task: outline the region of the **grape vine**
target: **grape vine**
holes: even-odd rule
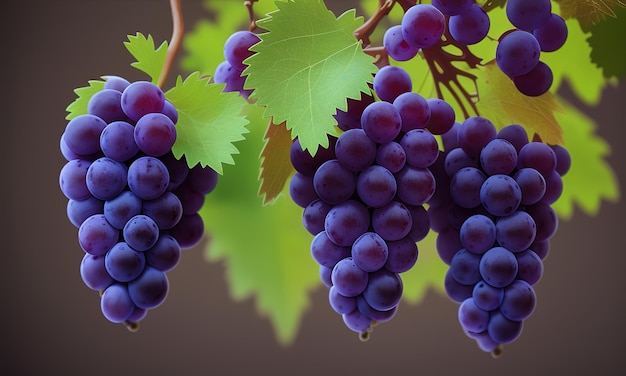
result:
[[[211,71],[195,71],[168,90],[163,88],[185,38],[181,0],[171,0],[172,32],[171,41],[155,49],[151,36],[131,35],[125,45],[137,61],[130,64],[148,74],[151,80],[131,82],[112,74],[76,90],[78,97],[68,108],[68,123],[61,139],[61,151],[67,162],[58,176],[61,190],[68,200],[67,218],[78,230],[79,245],[85,253],[80,272],[87,287],[101,292],[101,309],[107,320],[135,329],[147,312],[163,303],[170,284],[165,273],[177,266],[183,250],[195,247],[204,235],[203,207],[216,186],[225,164],[235,164],[236,142],[245,140],[251,108],[261,108],[267,122],[260,177],[264,205],[286,194],[301,210],[301,222],[308,235],[310,258],[319,270],[319,281],[328,288],[329,305],[362,340],[369,339],[374,327],[395,317],[404,293],[404,276],[413,272],[428,234],[436,234],[435,250],[448,270],[440,282],[450,299],[457,302],[460,328],[485,351],[499,356],[503,345],[517,340],[538,299],[532,287],[541,277],[550,242],[558,226],[558,216],[552,205],[561,197],[571,163],[569,151],[553,137],[539,124],[505,122],[485,116],[481,105],[483,83],[508,85],[531,104],[552,101],[554,73],[544,56],[557,53],[568,39],[568,25],[547,0],[519,1],[451,1],[379,0],[375,11],[363,22],[352,9],[336,18],[320,0],[277,1],[275,10],[257,18],[258,0],[244,1],[240,12],[247,15],[247,25],[227,37]],[[432,92],[419,92],[414,85],[416,72],[404,66],[416,61],[423,62],[433,83]],[[504,8],[508,29],[492,31],[490,17],[497,8]],[[484,42],[496,46],[493,57],[473,46]],[[372,37],[379,31],[385,32],[380,44]],[[400,7],[401,19],[390,17]],[[383,21],[393,25],[380,31]]]

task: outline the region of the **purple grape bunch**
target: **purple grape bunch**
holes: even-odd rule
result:
[[[290,157],[296,171],[289,182],[289,190],[292,200],[303,209],[302,223],[305,228],[313,237],[310,247],[311,256],[319,265],[321,278],[328,289],[330,307],[342,317],[347,328],[360,334],[361,340],[367,340],[375,324],[389,320],[395,315],[403,290],[402,273],[412,269],[418,258],[418,244],[430,231],[429,217],[424,205],[435,193],[435,179],[429,168],[438,159],[439,149],[435,134],[442,134],[454,125],[454,111],[446,102],[435,99],[426,99],[411,91],[411,79],[402,68],[388,66],[379,70],[374,79],[374,91],[381,100],[375,100],[372,95],[363,94],[359,100],[348,100],[347,111],[338,111],[335,117],[342,132],[338,137],[330,137],[328,147],[319,149],[314,156],[302,148],[297,138],[293,141]]]
[[[224,45],[224,54],[225,60],[220,63],[216,69],[213,78],[216,83],[225,84],[224,92],[239,92],[243,98],[248,99],[252,91],[244,88],[246,77],[243,72],[247,66],[243,61],[255,53],[249,49],[261,40],[258,35],[250,31],[244,30],[240,30],[230,35]]]
[[[515,28],[502,34],[496,50],[496,63],[499,69],[511,79],[518,91],[528,96],[539,96],[548,91],[552,85],[553,73],[549,66],[539,59],[542,53],[557,51],[564,45],[568,35],[568,28],[563,18],[552,11],[550,0],[508,0],[506,6],[506,14],[508,19]],[[490,20],[486,11],[473,0],[433,0],[431,4],[417,4],[409,8],[404,14],[400,25],[391,26],[384,34],[383,45],[391,57],[398,61],[406,61],[415,57],[420,49],[430,48],[440,40],[446,28],[453,40],[462,45],[469,46],[480,42],[486,37],[490,29]]]
[[[115,323],[124,323],[130,330],[135,330],[148,311],[161,305],[168,294],[169,282],[166,273],[174,268],[179,262],[182,250],[190,248],[199,243],[204,233],[204,223],[198,212],[203,204],[206,195],[216,187],[218,175],[213,169],[199,165],[189,168],[185,158],[176,159],[171,150],[176,138],[177,109],[164,96],[163,91],[155,84],[145,81],[130,82],[121,77],[111,76],[106,78],[103,89],[92,96],[88,102],[87,113],[73,118],[69,121],[60,139],[60,149],[67,162],[62,168],[59,175],[60,189],[67,199],[67,217],[78,230],[78,242],[84,253],[79,271],[86,286],[101,293],[101,310],[106,319]]]
[[[569,170],[571,162],[569,153],[563,146],[546,144],[537,139],[530,141],[524,128],[517,124],[506,125],[498,133],[492,122],[483,117],[475,116],[453,126],[442,138],[444,149],[431,169],[437,181],[436,192],[428,203],[431,228],[437,232],[437,251],[440,257],[449,267],[443,284],[449,297],[459,304],[458,319],[463,330],[471,338],[475,339],[482,350],[498,356],[503,345],[515,341],[522,332],[524,320],[534,312],[537,298],[533,286],[542,278],[543,260],[548,255],[551,238],[558,228],[558,217],[551,206],[561,195],[563,188],[562,176]]]

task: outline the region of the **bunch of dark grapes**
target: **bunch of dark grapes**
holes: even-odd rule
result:
[[[148,311],[162,304],[168,292],[169,284],[166,273],[177,265],[181,256],[181,250],[193,247],[201,240],[204,230],[203,220],[198,213],[207,195],[217,184],[217,173],[210,168],[197,165],[190,169],[184,157],[180,159],[175,158],[171,150],[176,138],[177,111],[158,86],[146,81],[129,82],[122,78],[113,76],[107,78],[103,88],[88,101],[88,113],[69,120],[60,141],[61,151],[67,162],[61,170],[59,179],[61,191],[68,198],[67,215],[71,223],[78,228],[78,243],[85,253],[80,266],[80,274],[87,287],[101,292],[101,311],[110,322],[126,324],[130,329],[136,329],[137,323],[145,317]]]
[[[243,98],[248,99],[252,90],[244,89],[244,85],[246,77],[243,72],[247,65],[243,61],[255,53],[249,49],[261,40],[255,33],[245,30],[241,30],[230,35],[224,45],[224,54],[225,60],[217,67],[213,78],[215,83],[224,84],[226,85],[224,89],[225,92],[231,92],[238,91]]]
[[[507,18],[515,28],[502,34],[496,50],[496,63],[500,70],[510,77],[518,91],[528,96],[539,96],[548,91],[552,85],[553,74],[549,66],[540,60],[541,52],[554,52],[564,46],[568,33],[567,26],[563,18],[552,12],[551,0],[508,0],[506,6]],[[459,44],[469,46],[482,41],[488,34],[490,27],[490,18],[481,6],[477,5],[474,0],[433,0],[432,4],[417,4],[409,8],[404,15],[401,24],[389,28],[384,35],[383,44],[390,56],[397,61],[406,61],[415,57],[420,49],[432,47],[440,40],[446,27],[451,37]]]
[[[445,151],[441,153],[432,170],[437,180],[437,190],[429,202],[429,214],[432,229],[438,233],[437,250],[441,258],[449,267],[443,284],[450,298],[459,303],[458,318],[465,333],[476,341],[482,350],[498,355],[502,345],[513,342],[521,333],[524,320],[532,314],[536,304],[536,297],[533,287],[541,278],[543,271],[542,261],[548,254],[551,238],[557,230],[558,218],[551,206],[561,195],[563,187],[561,176],[568,171],[571,161],[568,151],[560,146],[546,144],[537,139],[530,141],[524,128],[516,124],[507,126],[498,131],[488,119],[476,116],[455,124],[451,130],[442,136]]]
[[[435,193],[435,179],[429,168],[438,159],[439,147],[434,135],[446,132],[454,125],[454,111],[446,102],[436,99],[426,99],[411,91],[412,83],[408,73],[399,67],[387,66],[377,71],[372,88],[380,100],[374,100],[373,96],[363,94],[360,100],[349,100],[347,111],[338,111],[335,117],[342,132],[337,138],[331,137],[327,148],[320,148],[313,158],[295,139],[291,151],[291,161],[296,171],[290,182],[289,189],[292,200],[304,209],[302,218],[304,227],[314,236],[310,249],[312,257],[320,266],[321,279],[329,288],[329,302],[332,309],[341,315],[346,326],[351,330],[359,333],[362,341],[368,338],[374,324],[390,320],[395,315],[403,290],[402,273],[412,269],[418,258],[418,242],[424,238],[430,230],[429,217],[424,205]]]

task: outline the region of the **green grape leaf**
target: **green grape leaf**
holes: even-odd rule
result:
[[[626,76],[626,53],[616,53],[616,46],[626,46],[626,8],[621,8],[616,11],[617,17],[609,19],[591,27],[591,35],[587,40],[592,50],[590,56],[592,62],[602,69],[605,78],[618,77]]]
[[[619,200],[620,192],[615,172],[605,159],[610,153],[610,145],[595,133],[596,125],[594,121],[575,107],[564,100],[560,100],[560,105],[564,110],[555,116],[563,128],[565,145],[568,150],[572,159],[571,169],[563,176],[563,191],[559,199],[552,205],[559,216],[565,219],[571,218],[576,204],[588,215],[596,215],[603,200],[614,202]]]
[[[88,103],[92,96],[103,89],[105,81],[95,80],[89,80],[88,82],[89,86],[78,88],[74,90],[77,97],[74,101],[67,106],[66,110],[68,113],[66,116],[66,120],[70,120],[78,116],[88,113]]]
[[[159,47],[155,49],[154,39],[149,34],[147,38],[142,34],[138,32],[135,36],[129,35],[128,40],[124,45],[136,60],[131,65],[147,74],[151,79],[152,83],[157,83],[165,62],[168,44],[165,40]]]
[[[208,84],[208,78],[200,77],[198,71],[190,75],[184,80],[179,76],[174,87],[165,93],[165,97],[177,108],[179,116],[177,124],[177,139],[172,148],[173,153],[178,159],[184,154],[190,168],[199,163],[203,166],[209,166],[222,175],[222,163],[235,164],[232,155],[239,152],[233,143],[244,139],[243,135],[249,131],[245,128],[249,121],[241,113],[247,102],[235,92],[222,92],[224,84]]]
[[[333,117],[337,109],[347,110],[347,98],[359,99],[361,92],[367,92],[377,69],[373,58],[363,52],[361,42],[356,39],[353,33],[363,22],[362,17],[356,18],[354,9],[347,11],[337,18],[326,8],[321,0],[301,0],[297,1],[277,2],[278,10],[270,13],[270,17],[257,21],[258,26],[269,31],[259,35],[262,41],[250,48],[257,52],[245,61],[249,65],[243,73],[248,75],[245,87],[254,90],[250,98],[255,99],[260,106],[265,106],[264,117],[272,117],[277,124],[286,121],[287,128],[291,130],[292,138],[298,137],[303,148],[314,155],[319,146],[328,147],[328,134],[336,134],[336,122]]]
[[[626,5],[623,0],[553,0],[560,4],[560,15],[564,18],[572,18],[577,19],[584,31],[589,31],[591,27],[609,18],[615,18],[617,9],[626,7]]]
[[[478,69],[476,73],[479,77],[478,86],[480,97],[478,108],[481,115],[491,120],[498,129],[510,124],[516,123],[522,125],[527,131],[529,135],[538,134],[544,142],[552,144],[563,144],[562,128],[555,118],[555,113],[561,110],[553,94],[549,92],[537,97],[530,97],[523,94],[518,91],[510,78],[500,71],[495,62],[491,61]]]
[[[277,199],[283,190],[288,179],[295,171],[290,160],[290,153],[292,142],[290,135],[285,126],[285,123],[277,124],[270,122],[264,135],[265,143],[261,153],[261,164],[259,177],[260,185],[258,194],[264,198],[262,203],[267,204]]]
[[[310,304],[309,293],[320,285],[319,268],[310,255],[310,242],[313,238],[303,227],[301,221],[302,209],[289,200],[276,200],[274,204],[265,206],[257,195],[257,179],[259,168],[259,154],[263,145],[263,125],[260,121],[262,108],[254,106],[248,106],[255,113],[247,115],[253,122],[250,136],[239,144],[243,154],[237,156],[237,165],[222,176],[215,190],[206,197],[206,203],[200,213],[211,238],[205,251],[207,260],[223,264],[226,269],[226,276],[233,299],[241,301],[254,297],[259,313],[270,320],[279,343],[287,345],[293,342],[297,334],[303,314]]]
[[[437,235],[433,230],[426,237],[418,243],[418,249],[419,253],[417,261],[413,268],[401,274],[404,288],[403,293],[403,300],[411,304],[417,304],[421,302],[425,296],[427,292],[431,289],[440,294],[445,295],[444,280],[448,267],[440,258],[436,249],[436,239]]]

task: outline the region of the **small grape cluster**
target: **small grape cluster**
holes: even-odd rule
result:
[[[496,51],[496,63],[500,70],[511,78],[517,89],[522,93],[528,96],[539,96],[548,91],[552,85],[553,75],[551,68],[540,59],[542,52],[552,52],[562,48],[568,36],[568,28],[563,18],[556,14],[551,12],[551,0],[508,0],[506,7],[506,13],[509,20],[517,29],[505,32],[500,38]]]
[[[320,265],[320,277],[329,288],[329,302],[332,309],[341,315],[346,326],[351,330],[359,333],[362,340],[368,338],[374,324],[387,321],[394,316],[403,291],[402,273],[412,269],[418,258],[418,243],[430,232],[430,221],[424,205],[435,192],[435,179],[429,168],[438,159],[439,149],[435,134],[443,134],[454,125],[454,111],[446,102],[438,99],[426,99],[411,91],[412,83],[408,73],[399,67],[387,66],[376,72],[373,85],[374,91],[381,100],[374,100],[373,96],[363,94],[360,100],[348,100],[347,111],[338,111],[335,117],[342,132],[337,138],[331,137],[327,148],[319,149],[314,157],[301,148],[298,138],[293,142],[290,157],[296,172],[290,180],[289,190],[292,200],[304,209],[302,220],[307,231],[314,236],[310,248],[313,259]]]
[[[162,304],[169,290],[169,283],[166,274],[178,264],[183,249],[191,248],[201,240],[204,230],[203,220],[198,213],[207,195],[217,184],[217,174],[213,169],[199,165],[189,168],[184,157],[176,159],[171,150],[176,138],[177,109],[165,99],[162,90],[154,84],[144,81],[130,83],[121,77],[111,76],[105,81],[103,89],[92,96],[88,102],[87,114],[77,116],[69,121],[60,140],[60,149],[67,162],[60,171],[59,180],[61,191],[68,198],[67,215],[71,223],[78,228],[78,243],[85,253],[80,266],[80,276],[89,288],[101,292],[101,311],[108,320],[115,323],[124,323],[131,329],[136,329],[138,322],[144,318],[148,311]]]
[[[540,60],[541,52],[554,52],[564,46],[568,33],[567,26],[563,18],[552,12],[550,0],[508,0],[506,7],[507,18],[515,28],[502,34],[496,49],[496,64],[501,71],[510,77],[518,91],[528,96],[540,96],[549,90],[553,81],[553,74],[549,66]],[[432,4],[417,4],[409,8],[403,16],[401,24],[390,27],[384,34],[383,45],[391,57],[398,61],[407,61],[416,56],[420,49],[432,47],[443,37],[446,26],[452,39],[463,45],[469,46],[482,41],[488,34],[490,27],[490,18],[482,7],[476,4],[474,0],[433,0]]]
[[[255,53],[249,48],[260,41],[258,35],[250,31],[244,30],[240,30],[229,36],[224,45],[224,54],[225,60],[217,66],[213,79],[215,83],[225,84],[224,92],[229,92],[238,91],[243,98],[248,99],[252,91],[248,89],[244,89],[244,85],[246,76],[242,74],[247,65],[243,61]]]
[[[441,258],[449,267],[444,283],[448,296],[459,304],[458,319],[465,333],[476,341],[482,350],[498,354],[502,344],[513,342],[521,333],[524,320],[532,314],[537,300],[532,286],[539,281],[543,272],[542,260],[548,255],[550,240],[557,230],[558,218],[551,206],[561,195],[563,187],[561,176],[568,172],[571,162],[569,154],[562,146],[545,144],[539,140],[530,141],[524,128],[516,124],[509,125],[498,131],[487,118],[476,116],[456,124],[442,137],[444,149],[432,169],[438,183],[436,192],[428,203],[432,230],[437,232],[437,250]]]

